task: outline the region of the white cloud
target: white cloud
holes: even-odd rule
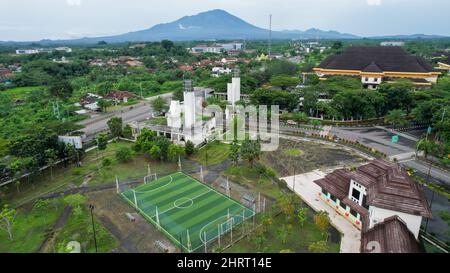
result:
[[[382,3],[382,1],[380,0],[366,0],[367,4],[370,6],[380,6]]]
[[[70,6],[80,6],[81,4],[81,0],[66,0],[67,4]]]

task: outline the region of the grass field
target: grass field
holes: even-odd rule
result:
[[[183,248],[183,250],[189,252],[201,249],[204,246],[205,238],[207,243],[214,240],[219,236],[231,230],[232,226],[235,226],[252,217],[254,212],[232,199],[202,183],[180,172],[179,172],[140,186],[134,189],[123,192],[122,195],[132,206],[136,207],[134,202],[137,202],[137,210],[149,221],[157,227],[175,243]]]
[[[209,166],[218,164],[223,162],[228,158],[230,150],[230,145],[218,141],[214,141],[209,143],[190,158],[193,160],[205,166]]]

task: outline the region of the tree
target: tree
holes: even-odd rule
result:
[[[159,160],[161,157],[161,150],[158,146],[154,145],[150,150],[149,153],[150,157],[155,160]]]
[[[51,173],[51,180],[53,180],[53,168],[57,161],[58,156],[57,158],[56,151],[53,149],[47,149],[45,152],[45,156],[50,167]]]
[[[393,125],[395,129],[398,125],[404,126],[408,124],[408,122],[406,118],[406,115],[402,110],[398,109],[396,110],[391,110],[385,118],[385,123],[389,123]]]
[[[234,141],[230,148],[230,150],[229,157],[231,161],[232,161],[235,166],[238,164],[240,156],[240,149],[239,145],[235,142]]]
[[[298,221],[301,227],[303,227],[305,222],[307,221],[308,216],[310,212],[308,208],[301,208],[298,210],[297,217]]]
[[[316,129],[321,126],[322,122],[321,121],[316,119],[312,119],[311,122],[310,122],[314,129]]]
[[[166,101],[161,97],[160,96],[158,97],[152,101],[151,105],[154,111],[158,112],[162,112],[167,110],[168,109],[168,105]]]
[[[15,209],[11,209],[8,205],[4,205],[1,211],[0,212],[0,229],[1,229],[5,230],[8,234],[10,241],[13,241],[13,227],[15,218],[17,213]]]
[[[295,210],[295,205],[293,195],[281,195],[278,200],[278,205],[286,217],[286,219],[290,219],[294,214]]]
[[[181,102],[184,101],[184,93],[182,89],[178,89],[174,91],[172,96],[172,100],[179,101]]]
[[[381,84],[377,91],[382,94],[385,98],[385,108],[384,112],[386,113],[391,110],[398,109],[405,111],[410,114],[414,102],[412,94],[413,94],[414,86],[412,82],[408,80],[399,80],[398,82],[392,83],[385,83]]]
[[[176,162],[180,156],[184,155],[185,152],[183,147],[180,146],[175,144],[170,144],[168,150],[168,160],[174,162]]]
[[[40,212],[41,216],[42,214],[44,219],[44,224],[46,224],[47,208],[49,206],[50,202],[50,200],[46,199],[39,199],[34,205],[33,209],[34,209]]]
[[[288,61],[282,60],[276,60],[268,62],[267,67],[267,72],[270,76],[279,75],[294,75],[298,72],[298,67],[294,64]]]
[[[132,139],[133,135],[132,129],[130,125],[127,124],[123,129],[122,132],[122,136],[127,139]]]
[[[185,152],[187,156],[189,156],[193,155],[195,151],[195,147],[194,143],[189,140],[188,140],[185,145]]]
[[[310,244],[308,248],[309,251],[313,253],[324,253],[328,252],[328,246],[326,241],[318,241],[320,242],[315,242]]]
[[[112,106],[112,102],[110,100],[100,99],[97,101],[97,105],[100,107],[101,111],[106,113],[108,109],[108,107]]]
[[[325,241],[327,241],[328,235],[328,229],[330,225],[330,221],[331,221],[329,217],[328,212],[324,211],[319,211],[314,217],[314,221],[315,223],[321,231],[322,233],[325,237]]]
[[[286,88],[294,87],[298,85],[300,81],[298,78],[289,76],[281,75],[277,75],[279,76],[273,76],[270,81],[271,85],[280,87],[281,88],[284,90],[288,89]]]
[[[244,160],[248,161],[250,165],[252,169],[255,161],[258,160],[262,152],[261,151],[261,146],[259,141],[249,140],[244,140],[242,143],[240,150],[241,156]]]
[[[103,133],[99,135],[96,138],[97,147],[99,151],[106,150],[108,142],[108,138],[106,134]]]
[[[170,51],[175,46],[173,42],[169,40],[162,40],[161,43],[161,47],[165,49],[166,51]]]
[[[121,117],[112,117],[107,123],[108,126],[111,133],[113,137],[117,138],[122,136],[123,134],[123,122]]]
[[[134,157],[134,153],[132,149],[128,147],[120,147],[116,152],[116,159],[120,162],[129,162]]]
[[[72,86],[69,81],[63,80],[58,80],[54,82],[49,86],[49,91],[50,95],[61,99],[66,100],[71,97],[74,90]]]
[[[156,132],[146,128],[142,128],[140,135],[137,138],[135,145],[135,151],[139,151],[148,152],[151,148],[156,137],[157,137],[157,133]]]

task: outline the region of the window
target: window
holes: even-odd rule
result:
[[[322,189],[322,194],[326,196],[328,196],[328,192],[324,189]]]
[[[369,78],[366,77],[365,80],[366,82],[369,81]]]
[[[334,202],[336,203],[337,202],[337,198],[335,196],[331,195],[330,194],[330,199]]]
[[[350,210],[350,214],[356,218],[357,218],[358,214],[355,210],[351,209]]]
[[[369,205],[368,207],[366,200],[366,195],[363,195],[362,206],[367,209],[369,209]]]
[[[357,189],[353,188],[352,195],[352,197],[356,199],[356,200],[360,200],[360,193]]]
[[[340,205],[345,211],[347,210],[348,206],[344,203],[341,202]]]

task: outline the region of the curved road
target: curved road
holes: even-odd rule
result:
[[[91,140],[95,134],[108,130],[107,121],[113,117],[121,117],[124,124],[136,121],[142,121],[152,116],[151,102],[157,98],[157,97],[161,97],[167,100],[172,97],[172,93],[168,93],[163,95],[147,98],[146,97],[146,101],[130,106],[124,107],[120,109],[107,113],[105,113],[77,123],[85,127],[81,130],[86,134],[86,140]]]

